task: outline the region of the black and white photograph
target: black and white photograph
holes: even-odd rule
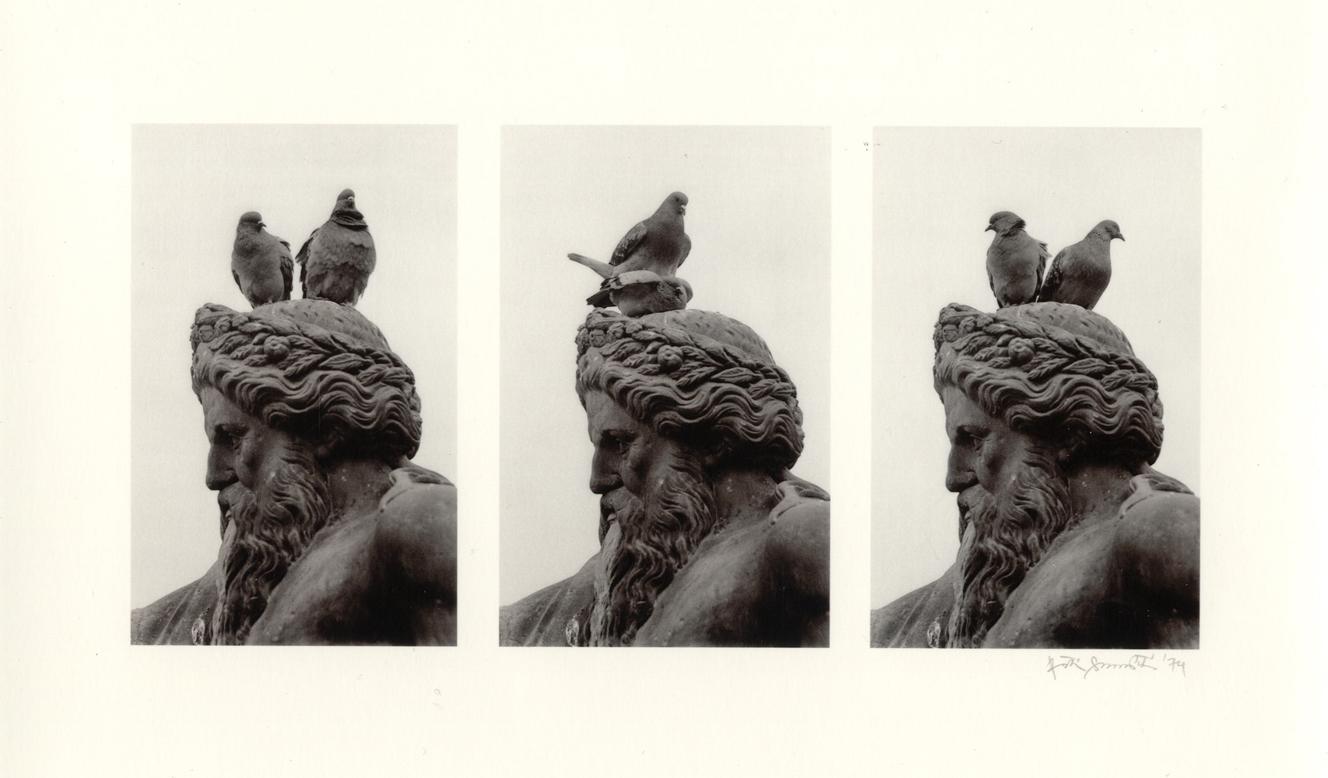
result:
[[[508,127],[502,132],[501,589],[500,643],[505,646],[826,646],[829,614],[829,150],[827,130],[814,128]]]
[[[456,488],[446,475],[456,470],[455,259],[455,131],[449,127],[141,125],[133,133],[132,414],[132,643],[187,645],[450,645],[456,642]]]
[[[1328,464],[1321,311],[1328,296],[1321,201],[1328,174],[1328,3],[1060,2],[617,3],[357,2],[209,3],[4,0],[0,19],[0,777],[45,778],[557,777],[605,771],[635,777],[1239,778],[1328,776],[1323,559],[1328,537],[1316,493]]]
[[[875,132],[874,319],[873,647],[1195,648],[1199,646],[1199,474],[1200,132],[1159,129],[880,128]]]

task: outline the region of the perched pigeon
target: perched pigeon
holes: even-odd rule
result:
[[[1056,256],[1039,296],[1039,301],[1075,304],[1091,310],[1101,298],[1111,278],[1110,241],[1117,238],[1125,241],[1117,223],[1111,220],[1105,220],[1098,223],[1083,240],[1062,249]]]
[[[690,252],[691,242],[684,230],[684,216],[688,199],[683,192],[674,192],[663,201],[653,215],[635,225],[619,242],[608,264],[574,253],[569,254],[568,258],[590,268],[606,280],[599,293],[591,298],[591,304],[601,308],[610,304],[608,280],[622,273],[643,270],[651,271],[663,278],[672,278]]]
[[[254,308],[267,303],[291,299],[293,267],[289,243],[264,230],[265,226],[259,213],[251,210],[241,216],[237,226],[231,261],[232,276],[242,293]]]
[[[1026,233],[1024,220],[1012,212],[1002,211],[991,215],[986,230],[997,233],[987,251],[986,267],[990,286],[1000,308],[1034,302],[1042,282],[1046,262],[1050,255],[1045,243],[1036,240]]]
[[[329,220],[311,233],[296,257],[301,266],[300,279],[304,297],[322,299],[354,305],[363,293],[376,262],[374,242],[362,215],[355,207],[355,193],[346,188],[339,195]]]
[[[652,271],[638,270],[619,274],[605,280],[611,304],[617,306],[621,313],[629,317],[637,317],[649,314],[684,309],[693,296],[690,284],[680,277],[662,277]]]

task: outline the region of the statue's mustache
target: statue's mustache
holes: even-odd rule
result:
[[[621,524],[630,522],[631,517],[639,515],[644,506],[641,501],[621,487],[600,497],[600,504],[599,539],[602,545],[610,525],[615,522]]]

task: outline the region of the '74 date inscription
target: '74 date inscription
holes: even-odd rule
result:
[[[1136,653],[1121,661],[1107,661],[1091,655],[1088,659],[1065,655],[1048,657],[1046,670],[1055,680],[1062,674],[1077,675],[1084,679],[1099,672],[1116,671],[1151,673],[1167,670],[1185,675],[1186,665],[1184,659],[1166,654],[1144,654]]]

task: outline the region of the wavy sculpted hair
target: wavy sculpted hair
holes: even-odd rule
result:
[[[716,313],[692,310],[653,314],[633,319],[613,311],[592,311],[578,331],[577,391],[583,398],[588,391],[601,390],[632,415],[661,434],[678,439],[716,454],[718,461],[753,467],[778,475],[795,464],[803,449],[802,417],[795,388],[786,372],[777,366],[764,342],[746,325]]]
[[[942,309],[934,330],[934,384],[939,394],[946,385],[954,385],[990,415],[1003,420],[1010,428],[1057,442],[1069,451],[1071,462],[1083,458],[1111,461],[1133,469],[1156,461],[1163,441],[1163,409],[1155,376],[1136,358],[1124,334],[1106,318],[1076,306],[1054,303],[1037,303],[986,313],[955,303]]]
[[[413,373],[388,346],[379,329],[352,308],[321,300],[296,300],[265,305],[246,313],[211,303],[198,309],[191,332],[193,390],[199,395],[204,386],[212,386],[245,411],[270,426],[328,446],[333,453],[348,451],[395,465],[415,454],[420,443],[422,422]]]

